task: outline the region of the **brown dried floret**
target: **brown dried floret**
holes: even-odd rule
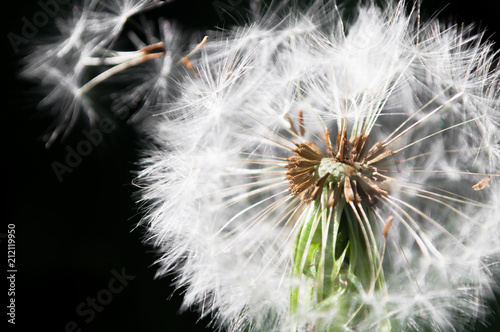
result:
[[[331,208],[338,203],[342,194],[347,204],[361,202],[369,207],[375,205],[377,197],[388,195],[386,182],[387,178],[379,174],[376,167],[378,163],[393,154],[381,142],[377,142],[368,150],[369,140],[367,135],[358,136],[352,144],[347,137],[347,133],[345,129],[338,131],[335,151],[332,151],[333,147],[330,141],[329,131],[325,130],[324,136],[327,153],[325,153],[313,142],[298,143],[293,155],[288,158],[286,177],[290,184],[289,188],[292,194],[300,197],[303,203],[308,203],[317,199],[324,186],[328,186],[328,204]],[[328,172],[321,177],[318,170],[323,158],[328,158],[335,164],[342,164],[342,177],[327,184],[330,173]]]
[[[319,147],[312,142],[306,142],[304,143],[297,144],[297,148],[292,151],[294,151],[294,155],[288,158],[286,178],[290,183],[289,189],[293,195],[300,195],[311,187],[310,192],[314,191],[314,186],[319,177],[318,176],[316,170],[322,159],[326,157]],[[306,195],[308,200],[310,195]]]

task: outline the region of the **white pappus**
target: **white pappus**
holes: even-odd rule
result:
[[[177,100],[164,105],[158,123],[150,135],[158,145],[143,159],[143,171],[138,175],[150,241],[161,251],[159,276],[175,270],[178,287],[185,287],[185,307],[197,307],[203,315],[212,315],[219,326],[231,331],[328,331],[469,330],[488,316],[485,301],[491,297],[498,271],[500,240],[499,190],[500,148],[499,71],[495,68],[493,48],[470,28],[443,27],[437,22],[419,23],[416,4],[408,15],[404,1],[381,8],[371,4],[360,6],[355,20],[344,27],[337,5],[317,2],[303,12],[291,2],[277,11],[271,10],[246,27],[220,33],[208,41],[191,60],[197,73],[184,79]]]

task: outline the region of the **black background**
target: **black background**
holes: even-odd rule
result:
[[[19,35],[23,25],[22,17],[31,18],[40,8],[36,1],[8,1],[2,10],[2,90],[0,156],[0,181],[2,225],[0,231],[2,269],[7,255],[5,234],[9,223],[16,225],[16,264],[18,269],[16,284],[16,325],[14,330],[25,331],[32,328],[45,331],[64,331],[68,322],[74,322],[84,331],[213,331],[207,326],[209,319],[199,320],[197,312],[177,313],[181,303],[180,290],[172,296],[171,278],[155,279],[155,253],[141,243],[142,231],[133,228],[140,218],[132,195],[136,190],[131,184],[140,148],[139,139],[133,130],[124,125],[105,137],[105,142],[93,150],[71,174],[66,174],[60,183],[50,165],[55,161],[65,162],[66,146],[75,146],[82,137],[76,134],[64,143],[57,143],[47,151],[40,137],[53,120],[36,116],[36,104],[40,97],[33,85],[18,79],[20,53],[14,51],[6,36],[10,31]],[[424,18],[436,13],[440,19],[451,22],[477,23],[481,28],[487,28],[487,38],[500,42],[500,4],[496,1],[449,1],[427,1],[422,4]],[[213,1],[198,1],[178,0],[160,15],[174,17],[187,26],[216,26],[224,23],[217,14]],[[113,278],[112,270],[123,271],[134,278],[88,324],[75,309],[89,297],[94,297],[103,289],[107,289],[109,281]],[[4,279],[0,293],[1,321],[6,322],[7,286]],[[493,324],[487,331],[500,331],[500,317]],[[215,1],[224,4],[232,1]]]

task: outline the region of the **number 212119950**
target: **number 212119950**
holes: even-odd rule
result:
[[[8,265],[9,269],[15,269],[15,225],[13,224],[9,224],[8,227],[8,236],[7,234],[8,239],[7,243],[8,243],[7,249],[8,249],[7,255],[8,261]]]

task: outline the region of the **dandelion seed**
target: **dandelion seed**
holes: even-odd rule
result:
[[[471,187],[475,190],[481,190],[485,188],[488,184],[491,179],[491,176],[487,176],[480,180],[480,181]]]
[[[124,25],[132,16],[149,9],[156,8],[170,1],[139,1],[133,0],[122,2],[112,0],[106,1],[84,0],[78,5],[73,6],[72,17],[66,20],[55,18],[56,24],[60,35],[48,38],[35,47],[25,59],[24,77],[37,83],[46,96],[39,105],[41,109],[45,110],[55,117],[55,122],[44,137],[46,147],[50,147],[57,139],[64,140],[79,121],[90,128],[100,119],[107,116],[107,112],[101,105],[97,105],[95,99],[88,93],[104,82],[109,82],[113,76],[129,68],[164,55],[143,50],[126,52],[113,50],[121,37]],[[94,69],[106,66],[112,66],[97,74],[92,74]],[[134,79],[134,75],[130,75],[128,79]]]

